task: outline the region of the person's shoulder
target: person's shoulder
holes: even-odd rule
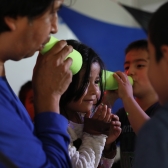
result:
[[[164,137],[168,138],[168,135],[165,136],[164,134],[168,131],[168,109],[163,108],[165,107],[161,107],[157,110],[159,111],[150,119],[143,125],[138,134],[140,136],[144,135],[143,136],[143,137],[146,136],[150,136],[148,135],[152,136],[159,137]]]
[[[167,150],[165,144],[167,144],[168,142],[168,133],[167,135],[168,129],[168,109],[161,107],[157,113],[150,119],[144,124],[138,133],[136,141],[135,157],[134,162],[134,168],[137,167],[146,167],[144,168],[151,167],[157,167],[156,164],[158,165],[158,161],[160,161],[160,163],[166,163],[165,160],[167,159],[165,154],[167,154]],[[153,160],[150,158],[154,158],[154,160]],[[165,166],[161,166],[159,167],[163,167]]]

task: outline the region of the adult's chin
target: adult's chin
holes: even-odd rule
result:
[[[28,54],[23,57],[23,59],[28,58],[29,58],[35,55],[36,52],[35,52]]]

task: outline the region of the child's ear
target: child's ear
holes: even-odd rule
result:
[[[163,56],[167,63],[168,63],[168,45],[162,45],[161,47],[161,51],[163,55]]]
[[[16,24],[16,19],[12,18],[8,16],[7,16],[4,18],[5,22],[11,31],[14,31],[16,29],[16,25],[15,22]]]

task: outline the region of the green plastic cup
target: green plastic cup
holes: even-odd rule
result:
[[[109,71],[105,71],[104,69],[102,77],[103,84],[105,85],[105,90],[117,90],[118,88],[118,84],[116,80],[113,76],[114,72]],[[128,79],[131,85],[133,85],[133,81],[132,77],[128,76]],[[105,76],[106,73],[106,78]]]
[[[78,73],[82,66],[82,61],[83,63],[82,59],[82,56],[81,55],[77,50],[73,49],[73,50],[66,58],[70,57],[70,59],[71,57],[73,61],[71,67],[70,65],[70,70],[71,70],[73,75],[76,75],[74,74]],[[40,52],[43,54],[44,54],[52,48],[59,40],[52,36],[51,35],[50,40],[44,47]]]

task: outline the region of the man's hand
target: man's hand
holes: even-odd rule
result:
[[[48,111],[56,112],[59,113],[59,103],[61,95],[65,92],[69,85],[72,80],[72,72],[70,71],[70,67],[72,63],[72,59],[71,58],[65,59],[68,54],[72,52],[73,48],[71,46],[67,46],[67,45],[66,41],[62,40],[57,43],[56,44],[52,49],[45,54],[43,55],[39,54],[38,57],[34,70],[33,77],[33,85],[35,105],[35,111],[38,113]]]

